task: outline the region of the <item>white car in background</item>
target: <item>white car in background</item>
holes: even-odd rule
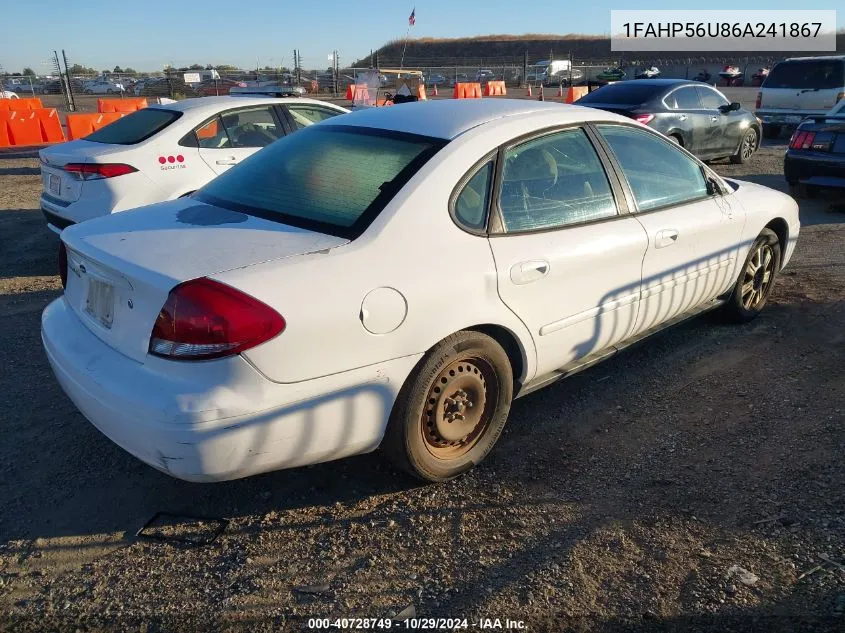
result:
[[[84,86],[83,92],[86,94],[119,94],[125,91],[124,86],[120,83],[109,81],[92,81]]]
[[[14,92],[6,90],[2,90],[1,92],[0,90],[0,98],[13,99],[19,98],[19,95]]]
[[[622,116],[594,109],[528,100],[433,100],[354,112],[286,137],[209,183],[192,196],[74,226],[62,232],[59,259],[64,291],[42,314],[42,338],[50,364],[65,392],[98,429],[136,457],[172,476],[193,481],[219,481],[382,449],[403,469],[429,482],[449,479],[480,463],[501,435],[512,400],[610,356],[620,348],[703,310],[720,307],[735,321],[749,321],[762,310],[777,275],[793,254],[799,231],[798,207],[791,197],[756,184],[723,178],[660,134]],[[543,441],[541,430],[522,428],[526,443]]]
[[[201,187],[213,178],[275,140],[310,124],[347,112],[341,107],[315,100],[219,96],[190,99],[165,105],[153,105],[126,116],[84,138],[39,150],[43,189],[39,203],[51,229],[57,232],[69,225],[112,213],[188,195]]]

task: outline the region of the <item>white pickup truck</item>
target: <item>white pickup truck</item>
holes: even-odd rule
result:
[[[790,58],[775,65],[768,74],[757,96],[755,113],[763,124],[763,136],[770,139],[778,137],[784,128],[795,129],[806,117],[826,114],[841,100],[845,98],[845,55],[816,57]]]

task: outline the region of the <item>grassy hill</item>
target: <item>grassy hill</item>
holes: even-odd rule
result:
[[[551,57],[565,59],[571,53],[576,63],[607,63],[624,59],[626,63],[651,60],[728,60],[748,57],[759,61],[782,58],[786,56],[813,55],[807,52],[797,53],[786,51],[775,53],[763,53],[750,50],[746,52],[716,53],[711,52],[693,53],[673,51],[645,54],[611,52],[610,38],[575,34],[563,35],[541,34],[519,35],[488,35],[469,38],[421,38],[408,40],[404,60],[405,67],[459,65],[463,66],[506,65],[521,65],[526,54],[529,64]],[[374,52],[374,56],[381,67],[398,66],[402,55],[403,40],[392,40]],[[837,51],[845,54],[845,32],[839,32],[837,39]],[[369,55],[354,62],[356,67],[368,67],[371,59]]]

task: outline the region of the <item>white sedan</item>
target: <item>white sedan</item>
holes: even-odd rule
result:
[[[85,84],[83,90],[84,94],[119,94],[126,91],[121,83],[110,81],[92,81]]]
[[[484,458],[501,434],[512,400],[609,356],[626,345],[686,317],[719,306],[733,321],[748,321],[763,309],[777,275],[793,254],[799,230],[798,207],[791,197],[752,183],[725,179],[659,134],[627,118],[594,109],[522,100],[446,100],[364,110],[326,121],[285,138],[209,183],[189,199],[172,201],[71,227],[62,233],[59,262],[66,292],[43,311],[41,337],[59,383],[87,418],[118,445],[164,473],[191,481],[219,481],[382,449],[396,464],[426,481],[446,480],[467,470]]]
[[[69,225],[116,212],[184,196],[200,188],[216,176],[280,137],[321,120],[348,112],[338,106],[314,100],[220,96],[189,99],[166,105],[154,105],[126,116],[84,138],[39,150],[43,189],[40,199],[40,206],[50,228],[57,232]]]
[[[14,92],[6,90],[0,90],[0,98],[11,99],[16,99],[20,97]]]

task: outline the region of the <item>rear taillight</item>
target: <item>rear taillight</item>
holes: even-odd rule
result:
[[[67,284],[68,270],[68,263],[67,250],[64,242],[60,240],[58,254],[58,270],[63,288],[66,288]]]
[[[645,125],[646,125],[650,122],[655,118],[655,114],[639,114],[634,117],[636,121]]]
[[[166,358],[184,360],[196,360],[216,358],[237,354],[265,342],[281,333],[286,325],[282,316],[262,302],[231,287],[206,278],[184,282],[172,289],[153,327],[149,347],[149,353]]]
[[[88,163],[68,163],[62,169],[80,180],[90,180],[110,178],[128,174],[138,171],[137,169],[127,164],[115,163],[100,164]]]
[[[757,95],[755,105],[755,109],[760,109],[762,105],[762,96],[763,96],[762,92],[758,92]]]
[[[792,149],[807,149],[811,148],[816,135],[815,132],[796,131],[791,138],[789,147]]]

